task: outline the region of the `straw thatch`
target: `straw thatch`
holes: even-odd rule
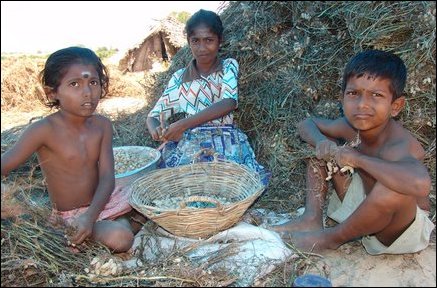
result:
[[[221,51],[221,56],[236,58],[240,65],[239,108],[235,115],[238,125],[249,135],[257,157],[273,173],[269,188],[254,205],[279,212],[295,210],[303,204],[305,191],[304,160],[310,152],[297,136],[296,125],[300,120],[311,115],[333,118],[341,114],[339,103],[341,75],[345,64],[351,56],[364,49],[377,48],[392,51],[404,59],[408,69],[407,105],[399,119],[423,145],[426,152],[425,163],[429,170],[433,183],[431,194],[431,218],[435,224],[435,127],[436,123],[435,14],[435,1],[404,1],[396,2],[366,1],[290,2],[272,1],[231,2],[221,14],[225,29],[225,41]],[[83,275],[83,267],[89,264],[90,258],[82,254],[70,256],[65,262],[63,256],[54,264],[47,260],[47,251],[54,248],[45,239],[35,238],[36,233],[28,227],[33,223],[32,219],[22,225],[2,224],[2,284],[3,285],[47,285],[53,280],[53,285],[66,286],[62,279],[78,277],[82,280],[73,284],[90,285],[103,285],[99,283],[89,282]],[[182,47],[173,58],[169,70],[164,73],[145,74],[144,86],[147,90],[147,108],[132,114],[121,113],[114,117],[114,145],[159,145],[146,135],[145,120],[148,112],[161,94],[172,73],[187,64],[192,59],[188,47]],[[232,284],[232,280],[219,282],[212,275],[204,274],[203,267],[192,269],[192,262],[178,270],[170,269],[173,257],[147,264],[142,271],[131,271],[117,278],[105,279],[107,285],[128,286],[151,285],[158,286],[224,286]],[[275,275],[270,274],[266,286],[287,286],[291,274],[305,273],[308,260],[296,266],[297,260],[291,262]],[[4,72],[2,59],[2,106],[25,93],[7,94],[9,98],[4,97],[4,88],[16,89],[23,88],[4,84]],[[12,130],[2,134],[2,151],[13,142],[18,131]],[[32,229],[45,231],[44,222],[39,221]],[[62,235],[49,234],[55,238],[54,244],[62,244]],[[30,174],[33,168],[15,173],[17,177]],[[35,275],[33,263],[42,268]],[[41,249],[31,250],[42,242]],[[41,179],[42,175],[34,175],[33,179]],[[24,187],[27,193],[34,188]],[[184,257],[182,250],[176,257]],[[20,233],[29,231],[25,238]],[[35,262],[22,262],[32,258]]]
[[[122,71],[136,72],[141,71],[153,69],[155,63],[160,63],[164,61],[169,61],[186,42],[183,31],[184,29],[184,24],[171,17],[167,17],[159,22],[147,32],[144,40],[135,47],[127,51],[126,55],[119,61],[119,69]]]
[[[248,133],[257,156],[274,174],[266,194],[260,198],[260,203],[289,211],[290,205],[302,205],[304,200],[304,163],[302,159],[308,155],[307,148],[296,134],[296,123],[310,115],[331,118],[341,115],[339,99],[341,92],[341,79],[344,66],[353,54],[366,49],[383,49],[399,55],[406,63],[409,75],[406,89],[407,105],[399,119],[422,143],[426,151],[426,162],[433,180],[431,199],[435,208],[435,8],[435,2],[425,1],[382,2],[340,1],[316,2],[297,2],[267,1],[245,2],[234,1],[220,14],[225,28],[225,41],[220,52],[223,57],[232,57],[238,60],[240,67],[239,92],[239,108],[236,114],[236,121],[243,130]],[[168,71],[158,77],[155,92],[149,102],[153,104],[162,92],[171,74],[188,63],[192,57],[186,45],[175,56]]]

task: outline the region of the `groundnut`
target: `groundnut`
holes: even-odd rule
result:
[[[114,150],[114,166],[115,174],[122,174],[142,167],[146,165],[151,162],[154,158],[152,156],[145,153],[137,152],[129,150],[123,150]]]

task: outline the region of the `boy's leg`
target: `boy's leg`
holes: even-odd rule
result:
[[[379,183],[376,183],[374,187],[367,197],[351,215],[343,222],[334,227],[323,230],[304,232],[298,232],[290,234],[290,238],[297,248],[308,251],[311,250],[336,249],[341,245],[353,239],[367,235],[375,235],[380,242],[387,246],[391,245],[409,226],[415,220],[416,210],[416,201],[414,197],[408,196],[392,191]]]
[[[125,252],[129,250],[133,244],[134,236],[129,223],[126,219],[119,218],[115,221],[109,220],[104,220],[96,222],[93,229],[93,239],[101,243],[109,248],[113,252],[119,253],[120,252]]]
[[[351,239],[374,234],[380,242],[387,246],[391,245],[409,226],[415,220],[417,205],[415,197],[404,195],[391,190],[377,182],[362,204],[358,208],[345,222],[339,225],[339,233],[344,238]]]
[[[306,192],[305,211],[298,219],[289,221],[283,224],[271,227],[271,229],[277,232],[281,232],[304,231],[322,229],[323,227],[323,209],[328,189],[328,182],[324,179],[327,177],[326,164],[323,160],[319,160],[312,158],[307,161],[306,178]]]

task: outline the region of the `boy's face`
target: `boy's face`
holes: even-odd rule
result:
[[[102,92],[101,84],[99,79],[99,75],[93,65],[73,64],[68,69],[66,73],[60,82],[59,88],[55,91],[50,91],[49,97],[50,97],[54,100],[59,100],[60,105],[60,109],[71,113],[75,115],[86,116],[92,115],[98,105]]]
[[[400,97],[393,101],[393,95],[390,89],[391,82],[387,79],[377,78],[365,74],[359,78],[355,77],[351,77],[348,81],[343,96],[343,109],[346,117],[352,126],[357,129],[363,131],[378,127],[388,122],[390,118],[395,116],[402,110],[405,101],[404,97]]]
[[[189,44],[192,53],[198,64],[209,65],[215,62],[218,52],[220,45],[220,40],[218,36],[207,26],[205,24],[201,24],[195,28],[192,35],[188,39]]]

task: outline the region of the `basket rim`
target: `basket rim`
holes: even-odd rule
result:
[[[243,199],[233,203],[221,203],[222,209],[226,209],[234,205],[239,202],[243,202],[255,196],[255,199],[259,197],[266,189],[266,185],[261,180],[259,174],[242,164],[236,163],[232,161],[219,159],[218,161],[193,163],[176,167],[161,168],[148,173],[148,176],[145,180],[144,175],[133,181],[131,193],[129,201],[131,205],[136,207],[140,211],[144,209],[149,212],[161,212],[184,211],[191,211],[203,209],[210,210],[218,210],[218,207],[209,207],[193,209],[187,207],[183,208],[179,207],[167,208],[159,207],[143,203],[144,204],[137,203],[138,198],[141,193],[136,187],[143,181],[150,182],[150,179],[167,173],[173,173],[192,169],[190,167],[196,166],[200,167],[212,165],[230,165],[245,171],[243,172],[253,178],[253,180],[257,182],[252,192]],[[193,196],[205,196],[209,197],[212,195],[190,195]]]
[[[132,149],[147,150],[147,152],[152,152],[154,155],[155,153],[153,161],[151,161],[146,165],[133,170],[128,171],[120,174],[115,174],[116,179],[125,177],[130,176],[150,167],[151,166],[155,164],[159,160],[161,156],[161,152],[158,150],[154,148],[147,146],[116,146],[118,147],[113,147],[113,151],[118,150],[125,150]]]
[[[265,190],[265,187],[261,187],[254,193],[253,193],[244,199],[231,203],[226,204],[220,203],[221,206],[214,207],[194,208],[189,207],[163,208],[158,207],[145,204],[140,205],[134,201],[131,196],[130,201],[130,205],[134,206],[137,210],[142,212],[145,215],[152,219],[157,216],[170,212],[171,213],[182,213],[186,212],[191,214],[202,213],[206,211],[222,212],[223,211],[231,208],[240,203],[249,201],[251,202],[255,200],[262,195]]]

